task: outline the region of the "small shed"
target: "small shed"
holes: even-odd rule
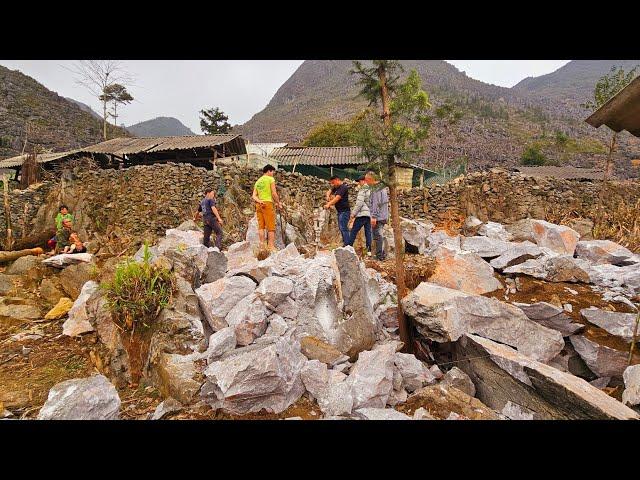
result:
[[[269,156],[282,169],[327,179],[334,175],[344,178],[356,179],[364,174],[370,161],[364,155],[361,148],[356,146],[332,147],[316,147],[290,146],[275,148]],[[406,189],[421,185],[425,178],[436,174],[422,167],[398,161],[396,165],[396,177],[399,188]]]
[[[84,157],[91,157],[103,168],[122,168],[135,165],[173,162],[178,163],[188,163],[212,169],[218,159],[227,159],[236,160],[247,154],[244,141],[240,135],[230,134],[211,135],[154,137],[139,138],[133,137],[119,137],[96,144],[64,152],[38,154],[36,160],[46,169],[50,169],[69,159]],[[11,168],[15,170],[17,179],[23,162],[27,159],[27,155],[21,155],[0,161],[0,168]]]

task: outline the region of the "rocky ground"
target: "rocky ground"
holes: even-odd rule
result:
[[[152,260],[172,268],[177,284],[170,304],[162,310],[148,332],[148,349],[141,355],[114,323],[98,283],[111,277],[120,258],[96,259],[90,255],[62,258],[60,264],[44,257],[22,257],[6,267],[0,275],[0,414],[5,418],[246,419],[636,419],[640,400],[640,354],[628,362],[640,289],[640,256],[612,242],[589,240],[588,233],[534,219],[503,225],[469,217],[458,233],[437,228],[432,224],[403,219],[408,295],[402,301],[412,326],[414,354],[403,353],[397,327],[393,261],[361,260],[353,248],[295,247],[296,231],[284,229],[280,251],[261,261],[256,257],[254,229],[250,227],[245,241],[231,245],[224,253],[201,245],[202,235],[191,221],[169,231],[151,250]],[[385,239],[391,257],[395,251],[390,231]],[[135,365],[142,365],[138,380]],[[133,259],[141,262],[141,251]]]

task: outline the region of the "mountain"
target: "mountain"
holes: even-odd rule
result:
[[[622,67],[626,71],[640,65],[640,60],[573,60],[552,73],[536,77],[527,77],[511,88],[514,92],[534,94],[560,103],[567,108],[575,107],[592,98],[594,87],[599,78],[610,72],[612,66]]]
[[[45,150],[60,151],[76,148],[100,142],[103,134],[102,123],[87,112],[82,110],[78,105],[51,91],[35,80],[19,71],[0,66],[0,158],[21,154],[25,137],[27,133],[27,151],[30,151],[34,144]],[[109,125],[108,132],[109,138],[128,135],[122,129]]]
[[[125,128],[136,137],[174,136],[196,135],[192,131],[177,119],[172,117],[159,117],[139,123]]]
[[[94,118],[101,120],[102,120],[102,116],[101,116],[97,113],[88,105],[82,102],[76,100],[69,97],[63,97],[67,100],[71,102],[76,104],[80,109],[86,112],[91,114]]]
[[[579,103],[587,98],[600,75],[606,72],[615,61],[593,64],[582,62],[570,62],[546,79],[527,79],[513,88],[495,86],[471,78],[446,61],[429,60],[425,61],[401,61],[406,73],[415,68],[423,80],[423,88],[429,93],[434,112],[444,102],[451,104],[463,115],[459,122],[452,124],[434,117],[426,152],[420,162],[433,168],[443,168],[458,160],[466,158],[471,169],[499,166],[507,167],[517,165],[524,150],[531,146],[539,148],[553,164],[584,166],[593,166],[602,160],[609,137],[606,129],[595,130],[582,121],[589,114],[579,107]],[[359,97],[350,60],[330,61],[313,60],[304,62],[277,91],[266,107],[243,125],[235,126],[234,130],[252,142],[283,142],[296,143],[302,141],[312,128],[328,120],[345,121],[367,106]],[[622,158],[631,155],[626,147],[630,136],[621,135]],[[622,163],[618,173],[626,175]]]

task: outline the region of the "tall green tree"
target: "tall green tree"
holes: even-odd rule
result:
[[[351,73],[356,76],[361,96],[368,100],[370,108],[367,112],[366,120],[362,122],[358,138],[364,154],[369,160],[382,174],[383,179],[389,188],[392,227],[394,236],[396,281],[398,297],[398,306],[397,310],[400,334],[406,351],[412,351],[410,328],[402,310],[401,300],[406,294],[403,242],[400,221],[396,171],[396,162],[401,161],[409,161],[423,151],[423,140],[427,137],[431,120],[427,112],[431,107],[428,94],[421,88],[421,79],[414,69],[403,82],[399,79],[403,68],[396,60],[374,60],[371,66],[366,66],[356,60]]]
[[[109,114],[114,118],[114,125],[117,125],[117,116],[118,118],[117,110],[118,104],[122,104],[122,105],[131,103],[134,99],[127,90],[125,86],[115,83],[117,84],[111,84],[106,87],[99,99],[104,102],[113,104],[112,110]]]
[[[214,107],[209,109],[200,111],[200,125],[202,132],[206,135],[222,134],[227,133],[231,130],[231,126],[228,122],[228,116],[217,107]]]
[[[638,65],[626,73],[622,67],[612,66],[610,72],[599,79],[594,88],[593,99],[580,105],[587,110],[593,111],[597,110],[606,103],[621,90],[631,82],[637,76]],[[607,182],[612,165],[612,160],[616,145],[618,132],[613,132],[605,165],[603,184]]]

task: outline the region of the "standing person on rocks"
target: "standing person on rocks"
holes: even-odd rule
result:
[[[205,191],[205,195],[198,208],[198,211],[195,216],[196,221],[200,212],[202,214],[204,226],[203,229],[203,243],[206,247],[210,247],[210,237],[212,232],[215,232],[216,238],[215,243],[217,248],[221,251],[222,249],[222,226],[223,222],[216,206],[215,191],[208,187]]]
[[[331,187],[326,193],[327,202],[324,206],[325,210],[335,206],[337,212],[339,229],[342,236],[343,244],[345,246],[349,245],[350,237],[349,224],[350,214],[351,216],[348,194],[349,196],[349,186],[337,176],[332,176],[329,180]]]
[[[372,241],[371,226],[371,217],[369,205],[370,202],[371,190],[367,184],[365,177],[360,177],[357,181],[360,187],[357,195],[356,202],[350,216],[350,222],[353,225],[350,232],[350,237],[348,245],[353,245],[360,229],[364,228],[365,238],[367,251],[367,255],[371,257],[371,245]]]
[[[276,251],[275,242],[276,216],[274,202],[280,210],[282,208],[276,188],[274,175],[276,170],[274,166],[268,164],[263,169],[263,174],[256,182],[254,186],[252,197],[256,204],[256,213],[258,224],[258,232],[261,249],[265,241],[265,230],[267,230],[267,235],[268,243],[267,247],[269,251]]]
[[[381,261],[385,260],[386,256],[384,249],[384,242],[382,234],[385,225],[387,224],[389,216],[389,192],[388,187],[378,181],[376,174],[370,170],[365,176],[365,180],[371,189],[370,204],[371,224],[373,239],[376,245],[376,258]]]

